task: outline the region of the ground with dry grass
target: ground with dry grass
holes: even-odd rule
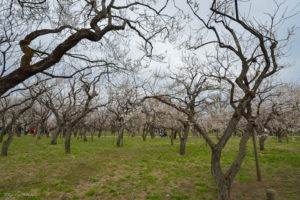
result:
[[[58,145],[54,146],[49,145],[51,139],[43,137],[38,143],[32,136],[23,136],[19,138],[15,138],[11,146],[8,157],[0,159],[0,198],[7,199],[124,199],[128,200],[135,199],[163,199],[216,199],[217,188],[210,173],[210,150],[201,138],[189,138],[187,145],[187,154],[183,156],[178,155],[179,145],[178,139],[172,147],[168,138],[162,138],[148,139],[144,143],[140,137],[132,138],[125,137],[123,146],[119,148],[114,146],[112,137],[96,138],[92,141],[84,142],[80,139],[72,139],[72,153],[67,156],[64,152],[64,140],[59,138]],[[252,144],[249,139],[248,146],[248,153],[242,168],[233,185],[233,199],[250,200],[264,199],[266,188],[272,188],[276,190],[280,200],[287,199],[300,199],[300,138],[288,142],[278,143],[273,137],[266,141],[265,151],[259,153],[263,178],[263,182],[256,182],[255,167]],[[224,151],[222,165],[226,169],[233,160],[238,148],[238,138],[232,138]]]

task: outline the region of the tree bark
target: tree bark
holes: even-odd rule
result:
[[[198,135],[196,130],[193,126],[192,131],[194,137],[198,137]]]
[[[65,152],[66,154],[70,154],[71,152],[71,137],[72,133],[71,128],[68,127],[67,132],[66,130],[65,141]]]
[[[36,136],[36,145],[41,138],[40,135],[42,133],[38,132]]]
[[[264,147],[265,140],[268,138],[264,136],[260,136],[262,137],[259,137],[259,143],[260,151],[264,151],[265,148]]]
[[[52,137],[50,145],[51,144],[52,145],[56,145],[57,143],[57,138],[62,129],[62,128],[60,125],[55,132],[51,135]]]
[[[257,150],[256,139],[256,135],[254,130],[253,129],[252,138],[254,151],[255,159],[256,167],[257,181],[259,181],[260,183],[261,179],[261,171],[260,169],[258,155]]]
[[[143,141],[146,141],[147,134],[147,130],[143,129],[142,137]]]
[[[116,133],[114,129],[111,133],[113,136],[113,146],[115,143],[115,137]]]
[[[231,200],[231,189],[232,181],[230,181],[222,180],[222,184],[219,185],[219,200]]]
[[[171,138],[170,136],[171,141],[171,145],[174,145],[174,139],[175,131],[173,130],[171,130]]]
[[[116,30],[124,30],[126,23],[120,26],[115,26],[110,24],[110,23],[104,27],[100,30],[95,32],[87,29],[81,29],[72,34],[61,43],[55,47],[53,51],[45,58],[31,65],[30,66],[30,62],[34,54],[32,50],[28,51],[30,43],[36,38],[44,35],[50,33],[58,33],[69,27],[66,26],[61,26],[60,28],[51,30],[47,29],[34,31],[27,35],[24,39],[19,42],[21,49],[24,53],[21,60],[20,67],[19,67],[10,73],[5,76],[0,78],[0,96],[1,96],[10,89],[34,75],[39,73],[51,67],[60,61],[65,54],[67,52],[78,44],[81,40],[85,39],[96,42],[102,39],[105,34],[111,31]],[[96,14],[91,21],[94,31],[96,26],[98,29],[97,23],[103,18]]]
[[[2,129],[0,133],[0,143],[4,142],[3,141],[4,136],[3,131],[5,130]]]
[[[211,171],[217,185],[219,189],[219,200],[231,200],[231,188],[232,182],[240,169],[247,152],[247,141],[248,141],[251,134],[254,129],[253,124],[249,123],[248,122],[246,129],[246,130],[242,137],[240,141],[239,148],[239,152],[235,160],[225,174],[222,171],[220,161],[222,149],[217,146],[212,147],[211,164]],[[238,123],[238,119],[236,119],[237,121]]]
[[[84,142],[87,142],[88,141],[86,136],[86,132],[88,131],[84,130],[83,132],[83,136]]]
[[[1,156],[6,157],[8,154],[8,150],[11,143],[13,139],[14,134],[13,131],[8,131],[8,138],[4,142],[2,146],[1,152]]]
[[[154,139],[155,137],[155,132],[153,127],[150,127],[150,133],[151,139]]]
[[[187,123],[184,123],[184,130],[183,130],[184,132],[182,137],[180,137],[180,155],[185,155],[186,149],[186,144],[187,140],[190,127],[191,126]]]
[[[116,146],[119,147],[121,146],[121,140],[123,140],[123,132],[124,128],[122,125],[119,130],[118,135]]]
[[[36,129],[36,136],[37,140],[40,140],[41,138],[41,134],[42,128],[41,130],[38,126]]]
[[[98,137],[99,139],[102,135],[102,130],[100,130],[102,129],[98,130]]]
[[[87,142],[88,141],[85,133],[84,132],[83,137],[84,142]]]
[[[94,141],[94,137],[95,131],[92,131],[91,134],[91,141]]]
[[[277,131],[278,142],[282,143],[283,132],[282,129],[279,128]]]
[[[219,190],[218,193],[219,194],[218,199],[221,200],[231,200],[230,196],[231,194],[231,188],[232,180],[224,174],[223,174],[220,163],[221,154],[221,150],[217,149],[213,149],[215,150],[212,150],[211,167],[211,171]]]

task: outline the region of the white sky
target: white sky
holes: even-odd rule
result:
[[[280,80],[288,82],[296,82],[300,84],[300,14],[299,14],[288,20],[284,27],[282,27],[282,30],[286,30],[287,27],[294,25],[298,28],[295,34],[292,39],[291,45],[291,49],[289,57],[284,60],[292,65],[289,68],[282,70],[279,76]],[[169,43],[167,41],[164,43],[154,43],[154,54],[165,54],[167,51],[167,56],[164,63],[160,63],[152,62],[152,68],[153,72],[156,68],[167,69],[167,66],[176,66],[180,65],[181,61],[180,57],[182,53]],[[263,21],[265,19],[264,12],[274,10],[274,0],[251,0],[252,5],[251,9],[251,13],[257,18]],[[210,6],[211,0],[199,0],[200,4],[199,3],[200,12],[205,16],[208,12]],[[285,5],[292,11],[300,10],[300,0],[286,0]],[[185,0],[174,0],[177,6],[186,12],[190,12]],[[173,13],[177,11],[173,6],[172,0],[170,0],[168,8],[163,12],[168,14]],[[132,50],[132,54],[139,55],[141,54],[135,49],[129,49]],[[44,44],[46,39],[40,38],[43,39]],[[120,0],[121,3],[124,0]],[[242,9],[239,11],[242,13]],[[49,39],[49,42],[53,41]],[[133,43],[137,43],[134,40]],[[159,2],[164,2],[162,1],[156,1]],[[48,35],[45,37],[49,37]],[[243,9],[249,9],[248,8]]]
[[[284,63],[289,63],[291,66],[280,71],[278,78],[282,81],[287,82],[295,82],[300,84],[300,14],[299,14],[287,20],[288,21],[279,29],[283,31],[278,34],[286,33],[287,28],[291,26],[295,26],[297,28],[295,34],[292,38],[290,45],[290,52],[288,57],[284,59]],[[155,69],[160,68],[163,70],[169,65],[172,66],[180,65],[181,61],[180,56],[182,53],[167,42],[165,44],[159,43],[155,43],[155,53],[161,52],[162,53],[168,52],[167,54],[166,63],[160,63],[162,64],[155,63],[152,69],[155,68]],[[275,5],[273,0],[251,0],[251,8],[250,15],[263,22],[267,19],[265,13],[274,11]],[[288,9],[288,13],[295,13],[300,10],[300,0],[286,0],[282,10],[286,8]],[[209,4],[210,1],[198,1],[200,2],[199,6],[200,10],[204,17],[206,12],[207,13],[210,5]],[[177,6],[184,10],[184,11],[188,11],[185,0],[175,0]],[[243,9],[248,12],[248,7],[240,8],[240,13],[243,13]],[[174,8],[169,8],[165,11],[166,13],[174,11]]]

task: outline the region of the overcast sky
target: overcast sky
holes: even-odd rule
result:
[[[280,78],[283,80],[289,81],[296,82],[299,84],[300,84],[300,16],[299,14],[292,19],[290,21],[291,24],[295,24],[298,29],[292,39],[291,46],[290,57],[286,60],[291,63],[292,66],[290,68],[284,69],[281,73]],[[288,0],[288,2],[291,1],[293,0]]]
[[[285,62],[290,64],[291,66],[281,71],[278,78],[285,82],[295,82],[300,84],[300,14],[298,14],[290,18],[286,22],[286,23],[279,29],[286,33],[287,28],[293,26],[293,25],[297,28],[295,34],[292,38],[290,45],[290,50],[289,57],[285,59]],[[265,13],[274,11],[275,5],[273,0],[251,0],[251,13],[255,18],[260,20],[263,22],[267,19]],[[180,53],[176,50],[168,45],[167,44],[164,48],[163,45],[158,45],[157,51],[162,53],[168,50],[168,56],[165,64],[160,65],[161,69],[165,68],[165,65],[176,65],[180,64]],[[300,10],[300,0],[286,0],[282,10],[286,9],[287,7],[288,13],[295,13]],[[209,1],[199,1],[200,5],[199,6],[201,13],[207,13],[209,8]],[[186,0],[181,0],[179,1],[175,1],[178,6],[184,10],[188,9],[186,6]],[[250,7],[245,7],[239,10],[242,13],[248,11]]]

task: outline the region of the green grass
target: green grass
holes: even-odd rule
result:
[[[175,143],[172,147],[168,138],[161,138],[149,139],[144,143],[140,137],[133,138],[125,137],[123,146],[119,148],[113,146],[113,137],[94,138],[94,141],[84,142],[80,139],[72,138],[71,149],[72,153],[68,155],[64,153],[64,140],[59,138],[57,146],[49,145],[51,139],[43,137],[36,145],[35,139],[30,136],[23,136],[19,138],[15,138],[10,148],[8,157],[0,159],[0,198],[12,197],[16,199],[164,199],[216,199],[217,188],[210,172],[210,150],[200,138],[189,138],[187,144],[186,155],[181,157],[178,153],[179,149],[178,138]],[[290,143],[279,143],[274,139],[268,139],[265,146],[266,150],[259,153],[263,182],[256,182],[254,157],[251,140],[248,143],[248,152],[241,170],[236,177],[232,190],[232,194],[235,199],[249,200],[254,199],[264,199],[265,189],[272,188],[276,190],[280,199],[300,199],[300,140],[290,141]],[[225,172],[234,159],[238,148],[238,137],[230,140],[222,155],[222,166]]]

